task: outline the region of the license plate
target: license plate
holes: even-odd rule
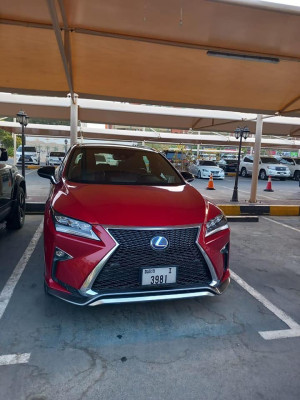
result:
[[[177,267],[173,266],[174,267],[164,267],[146,268],[142,269],[142,285],[149,285],[153,286],[170,284],[172,283],[176,283]]]

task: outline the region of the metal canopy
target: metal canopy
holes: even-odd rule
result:
[[[274,10],[242,6],[234,2],[202,0],[150,0],[146,2],[138,0],[112,0],[108,2],[96,0],[30,0],[23,2],[16,0],[1,0],[0,51],[2,55],[0,66],[0,91],[52,95],[79,94],[79,98],[85,97],[146,103],[221,109],[269,114],[279,113],[300,116],[300,91],[299,87],[300,67],[300,15],[288,9]]]
[[[191,129],[194,130],[221,132],[234,132],[237,126],[247,125],[252,133],[255,133],[255,127],[257,115],[237,112],[182,108],[142,105],[96,100],[79,99],[78,104],[79,108],[78,113],[78,117],[81,122],[99,123],[128,126],[134,126],[160,128],[171,128],[187,130]],[[15,117],[17,111],[23,108],[31,118],[65,120],[69,120],[70,114],[70,99],[66,98],[19,95],[15,95],[4,93],[0,93],[0,115],[3,116]],[[266,135],[300,137],[300,118],[277,116],[264,116],[264,123],[263,134]]]

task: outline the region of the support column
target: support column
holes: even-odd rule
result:
[[[13,159],[13,163],[15,166],[17,162],[16,157],[16,151],[17,137],[16,133],[13,133],[13,140],[14,150]],[[13,118],[13,122],[16,123],[16,118]]]
[[[258,174],[259,170],[259,163],[261,146],[261,142],[263,123],[263,116],[260,114],[257,115],[256,127],[255,142],[254,147],[254,151],[253,168],[252,173],[251,190],[249,202],[252,203],[256,203],[257,201],[256,197],[257,195]]]
[[[70,94],[68,96],[70,99],[70,145],[72,146],[77,143],[78,139],[78,95],[74,93],[74,102]]]

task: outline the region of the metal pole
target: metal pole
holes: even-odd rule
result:
[[[72,146],[77,143],[78,139],[78,95],[74,93],[74,102],[70,94],[68,96],[70,99],[70,145]]]
[[[257,195],[258,174],[259,170],[259,163],[261,146],[261,142],[263,123],[263,116],[260,114],[257,115],[256,127],[255,142],[254,147],[254,151],[253,168],[252,175],[251,190],[249,202],[252,203],[256,203],[257,201],[256,197]]]
[[[241,131],[240,134],[239,152],[238,153],[238,162],[236,174],[235,181],[234,189],[231,202],[238,202],[238,177],[239,173],[240,159],[241,151],[242,141],[243,135],[242,137],[243,131]]]
[[[24,152],[25,154],[24,150],[25,142],[25,134],[24,130],[25,130],[24,124],[22,124],[22,174],[25,180],[25,157]]]

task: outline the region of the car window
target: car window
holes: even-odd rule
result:
[[[201,161],[201,162],[200,164],[204,166],[217,166],[217,164],[215,162],[211,161]]]
[[[270,157],[261,157],[261,159],[262,163],[273,164],[279,164],[279,162],[276,158]]]
[[[244,159],[244,163],[245,162],[253,163],[253,160],[248,157],[245,157]]]
[[[296,158],[298,159],[294,159],[295,163],[298,165],[300,165],[300,158]]]
[[[84,183],[105,184],[155,185],[162,186],[171,186],[184,184],[184,182],[178,173],[162,155],[153,152],[137,149],[117,148],[99,149],[99,147],[90,147],[82,149],[75,149],[68,163],[66,174],[66,178],[71,181]]]

